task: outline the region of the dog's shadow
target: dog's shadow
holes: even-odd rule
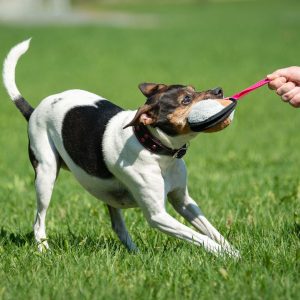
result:
[[[26,244],[33,243],[34,241],[34,237],[33,232],[31,232],[24,234],[16,233],[7,231],[7,230],[2,227],[0,230],[0,244],[5,245],[13,244],[18,247],[22,247],[26,245]]]
[[[55,234],[51,235],[48,241],[52,250],[57,251],[65,251],[71,248],[77,248],[84,249],[84,253],[89,252],[102,251],[108,248],[112,254],[122,249],[125,249],[118,240],[105,236],[101,236],[96,238],[87,234],[75,234],[70,232],[67,234]],[[23,234],[22,233],[10,232],[2,227],[0,230],[0,245],[5,246],[15,246],[20,248],[28,246],[33,247],[37,245],[35,241],[33,232],[30,232]]]

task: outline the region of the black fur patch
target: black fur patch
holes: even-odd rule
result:
[[[64,98],[55,98],[51,104],[52,107],[55,107],[53,106]]]
[[[159,105],[156,114],[157,119],[153,127],[157,127],[159,128],[167,134],[171,136],[175,136],[179,134],[178,133],[176,129],[173,124],[172,125],[168,119],[168,115],[175,111],[178,107],[180,105],[177,99],[178,97],[178,92],[185,87],[181,85],[172,85],[168,87],[168,88],[161,99],[159,101]],[[154,101],[150,97],[146,103],[149,101],[149,102]]]
[[[34,110],[32,106],[22,97],[20,95],[20,98],[16,99],[14,102],[16,106],[23,115],[27,121],[28,121],[31,115]]]
[[[37,174],[38,161],[35,156],[30,146],[30,145],[29,143],[28,148],[29,158],[32,165],[34,169],[35,175],[35,179]]]
[[[90,175],[102,178],[110,178],[113,176],[107,168],[103,156],[102,141],[106,126],[110,119],[118,113],[124,110],[123,109],[106,100],[100,100],[94,104],[98,107],[90,106],[80,106],[72,108],[65,116],[63,123],[62,131],[63,143],[66,150],[75,163]]]

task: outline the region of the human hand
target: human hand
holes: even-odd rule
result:
[[[300,107],[300,67],[295,66],[286,68],[279,69],[266,77],[271,80],[269,84],[269,88],[276,91],[276,93],[280,96],[283,101],[288,102],[295,107]]]

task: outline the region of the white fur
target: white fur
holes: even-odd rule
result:
[[[18,89],[15,82],[15,71],[16,65],[20,57],[28,50],[30,43],[31,38],[27,40],[22,42],[21,42],[11,49],[4,62],[3,69],[3,77],[4,85],[10,97],[13,101],[20,97],[22,95],[21,94]]]
[[[217,254],[226,253],[235,257],[240,255],[207,220],[194,200],[189,196],[187,186],[187,174],[184,160],[176,158],[154,154],[145,149],[137,140],[131,127],[122,129],[134,116],[136,111],[127,111],[121,112],[114,116],[107,125],[102,142],[105,162],[110,172],[114,175],[113,179],[102,179],[89,175],[74,162],[64,147],[62,132],[62,123],[67,112],[74,107],[81,105],[93,105],[103,97],[81,90],[70,90],[62,93],[50,96],[43,100],[34,111],[29,120],[29,132],[30,146],[38,162],[36,173],[37,212],[34,227],[34,234],[40,250],[47,247],[45,222],[46,212],[49,205],[54,184],[59,165],[58,161],[60,156],[80,184],[95,197],[102,200],[111,207],[110,212],[113,228],[120,239],[129,250],[135,250],[136,246],[132,241],[125,226],[120,209],[136,206],[140,207],[150,226],[168,234],[182,239],[203,247],[210,252]],[[13,54],[9,54],[6,64],[5,83],[9,93],[13,99],[19,94],[12,77],[17,60],[26,47],[26,43],[18,48],[13,48]],[[170,137],[155,129],[151,129],[154,135],[161,138],[163,142],[172,147],[185,144],[197,134],[174,137]],[[196,228],[200,233],[184,225],[168,214],[166,210],[166,202],[168,198],[176,210],[180,214]]]

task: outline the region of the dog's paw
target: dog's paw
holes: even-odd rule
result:
[[[240,260],[241,259],[241,255],[239,251],[236,249],[232,248],[229,250],[227,250],[227,254],[232,258],[236,260]]]
[[[43,239],[45,240],[40,240],[42,241],[38,242],[38,250],[40,253],[44,253],[48,251],[49,251],[50,248],[49,247],[48,243],[46,239]]]
[[[131,244],[129,245],[131,246],[127,246],[128,253],[129,252],[133,254],[138,254],[140,251],[138,247],[133,243]]]

